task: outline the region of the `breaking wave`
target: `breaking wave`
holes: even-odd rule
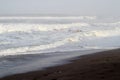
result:
[[[50,50],[50,51],[71,50],[80,49],[78,50],[85,49],[90,49],[113,48],[118,48],[120,45],[119,41],[120,39],[120,23],[119,21],[107,22],[101,22],[95,17],[83,16],[85,17],[0,17],[0,20],[4,20],[17,19],[19,20],[28,19],[29,22],[29,19],[52,19],[61,21],[65,21],[71,19],[72,19],[72,23],[58,23],[54,22],[53,24],[45,23],[47,24],[37,23],[38,24],[34,23],[14,23],[6,22],[8,23],[0,22],[0,56],[14,55],[29,54],[31,53],[29,52],[33,52],[32,54],[36,51],[38,51],[38,53],[43,53]],[[79,19],[81,19],[81,21],[75,22]],[[84,21],[83,19],[88,19],[88,21]]]
[[[19,23],[21,24],[0,24],[0,33],[13,32],[19,31],[24,32],[38,31],[52,31],[65,29],[70,28],[74,28],[75,26],[75,28],[84,26],[88,26],[90,24],[84,23],[77,23],[63,24],[25,24]]]
[[[17,16],[15,17],[16,16],[12,17],[8,16],[9,17],[0,17],[0,20],[8,19],[6,20],[15,19],[19,19],[17,20],[24,19],[47,19],[45,20],[49,19],[47,20],[51,19],[50,20],[57,19],[61,20],[59,19],[81,19],[81,20],[85,19],[92,20],[96,19],[96,16],[67,16],[69,17],[65,16],[67,17],[61,16],[62,17],[53,16],[55,17],[51,16],[48,16],[44,17],[46,16],[42,17],[37,17],[39,16],[35,17],[20,17],[22,16],[18,17]]]

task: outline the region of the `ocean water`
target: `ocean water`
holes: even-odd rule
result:
[[[32,17],[28,16],[0,16],[0,77],[17,73],[20,73],[37,69],[49,66],[51,65],[55,65],[62,62],[55,62],[57,61],[68,58],[86,54],[87,53],[93,53],[90,51],[97,52],[92,50],[94,50],[111,49],[119,48],[120,46],[120,18],[118,17],[110,17],[90,16],[36,16]]]
[[[112,48],[116,48],[120,46],[120,22],[118,17],[109,17],[103,18],[105,17],[89,16],[74,16],[54,17],[47,16],[41,17],[43,16],[29,17],[23,17],[15,16],[9,17],[1,16],[0,19],[0,57],[3,56],[14,55],[29,54],[44,53],[49,52],[64,51],[79,50],[98,49]]]

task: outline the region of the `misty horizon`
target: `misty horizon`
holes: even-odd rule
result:
[[[0,0],[0,15],[55,15],[53,14],[58,15],[87,15],[94,16],[101,15],[114,15],[118,16],[120,13],[120,11],[118,10],[120,6],[120,1],[118,0],[98,0],[100,1],[96,0],[51,0],[53,1],[47,0],[18,0],[20,1],[16,0]]]

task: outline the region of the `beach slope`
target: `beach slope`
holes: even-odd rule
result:
[[[117,50],[112,50],[100,52],[92,54],[84,55],[77,58],[76,60],[72,60],[70,63],[54,67],[51,67],[44,70],[28,72],[29,73],[18,74],[2,78],[0,80],[120,80],[120,49],[115,49]]]

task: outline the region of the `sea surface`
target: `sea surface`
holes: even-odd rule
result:
[[[39,62],[43,59],[48,59],[45,65],[50,65],[48,61],[53,59],[58,60],[55,57],[57,54],[57,57],[61,55],[61,56],[65,55],[70,57],[69,55],[73,55],[71,57],[76,56],[74,52],[72,52],[73,51],[84,51],[93,50],[112,49],[119,48],[120,46],[120,17],[115,17],[89,16],[0,16],[0,72],[0,76],[3,76],[13,74],[18,72],[18,74],[20,70],[18,71],[14,71],[23,68],[24,65],[29,63],[29,67],[31,65],[31,61],[36,63],[36,59],[39,63],[40,64],[45,62]],[[19,68],[13,68],[14,67],[18,66],[17,67],[19,66]],[[67,53],[70,52],[71,50],[72,54]],[[54,57],[50,57],[54,55]],[[32,66],[34,65],[36,64],[32,64]],[[80,52],[79,55],[81,55]],[[84,55],[83,52],[82,55]],[[1,73],[2,70],[3,73]],[[20,71],[23,72],[25,71]]]

